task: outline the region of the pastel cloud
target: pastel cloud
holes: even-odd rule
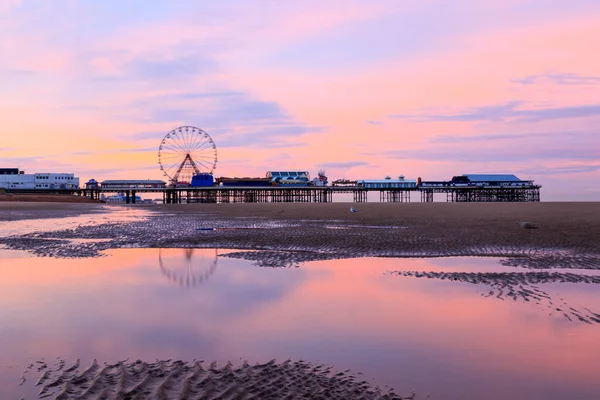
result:
[[[501,121],[512,120],[520,122],[533,122],[546,120],[570,118],[600,117],[600,104],[561,107],[539,108],[523,108],[519,107],[522,103],[517,101],[513,101],[502,105],[486,106],[463,110],[454,113],[434,114],[427,113],[417,114],[393,114],[389,116],[392,118],[403,118],[425,122],[438,121]]]
[[[600,136],[594,130],[600,120],[600,61],[594,49],[600,10],[598,2],[581,0],[563,4],[539,0],[478,2],[462,0],[450,4],[439,1],[328,1],[246,3],[237,0],[197,3],[173,2],[109,1],[97,3],[58,0],[51,5],[41,0],[20,1],[0,1],[0,53],[10,55],[0,59],[0,77],[5,95],[0,100],[4,129],[12,134],[2,135],[2,163],[18,163],[24,169],[46,170],[60,162],[85,178],[134,177],[139,174],[160,178],[155,152],[162,137],[177,125],[197,125],[213,136],[220,152],[217,175],[262,176],[266,170],[294,167],[313,171],[326,167],[329,177],[361,178],[400,174],[438,179],[465,172],[514,172],[538,176],[555,199],[568,199],[578,182],[600,177],[597,165]],[[595,191],[586,199],[600,199]],[[566,185],[560,174],[571,176]]]
[[[0,14],[8,12],[15,7],[19,6],[21,4],[22,0],[0,0]]]
[[[513,82],[525,85],[529,85],[547,82],[552,84],[565,85],[600,85],[600,76],[586,76],[573,73],[555,73],[545,72],[547,73],[528,76],[520,79],[513,80]]]

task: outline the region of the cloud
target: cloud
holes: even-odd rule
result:
[[[134,60],[127,65],[126,69],[130,70],[132,75],[149,79],[160,79],[169,78],[186,79],[191,76],[198,75],[202,73],[216,69],[216,63],[209,58],[198,55],[187,55],[164,60],[155,60],[140,58]]]
[[[214,139],[218,147],[255,147],[268,148],[299,147],[307,145],[299,141],[298,137],[305,134],[323,132],[325,128],[319,127],[312,127],[299,124],[297,125],[275,125],[259,127],[255,129],[245,130],[241,132],[224,133],[221,139]]]
[[[17,7],[21,5],[22,1],[23,0],[0,0],[0,14],[10,12],[12,9]]]
[[[541,143],[537,141],[526,143],[520,143],[513,146],[471,146],[467,147],[463,145],[457,146],[442,145],[438,146],[430,146],[413,149],[391,150],[382,153],[377,156],[395,159],[429,161],[473,162],[477,163],[500,162],[509,162],[529,164],[534,160],[556,161],[561,160],[596,161],[600,158],[599,150],[584,143],[575,143],[571,144],[561,143]]]
[[[600,171],[600,165],[596,164],[592,165],[572,165],[553,167],[541,167],[525,168],[520,171],[525,174],[536,175],[556,175],[577,174],[595,172]]]
[[[118,118],[129,123],[141,123],[163,126],[168,123],[174,128],[178,126],[187,125],[195,126],[207,132],[214,140],[217,148],[234,147],[253,147],[268,148],[301,147],[307,144],[298,140],[303,135],[324,132],[326,127],[308,125],[296,120],[277,102],[256,99],[244,92],[223,90],[225,91],[195,91],[172,93],[143,97],[125,104],[101,105],[68,105],[70,111],[82,111],[107,114],[114,118]],[[124,138],[144,141],[155,140],[157,145],[170,130],[152,130],[121,134]]]
[[[11,157],[3,156],[2,158],[3,168],[23,168],[23,166],[38,162],[43,159],[40,157]]]
[[[136,166],[133,171],[128,171],[121,167],[108,168],[88,167],[87,166],[81,167],[77,167],[75,174],[81,174],[90,176],[93,175],[98,176],[102,174],[109,174],[122,173],[126,172],[130,175],[135,175],[136,173],[148,171],[156,171],[157,167],[154,165],[148,165],[144,166]]]
[[[152,55],[145,55],[137,56],[125,63],[119,66],[112,66],[109,58],[97,57],[91,61],[98,64],[97,68],[106,63],[103,70],[98,71],[91,76],[92,79],[103,81],[111,80],[124,82],[144,81],[149,82],[156,86],[157,81],[176,81],[178,82],[190,80],[194,77],[204,75],[218,71],[218,64],[211,58],[203,54],[198,54],[193,53],[182,55],[175,55],[168,57]]]
[[[7,75],[17,77],[30,77],[40,72],[33,69],[22,69],[14,68],[16,69],[12,69],[4,70],[4,71]]]
[[[558,165],[570,162],[574,165],[580,165],[584,163],[593,163],[600,159],[600,147],[593,145],[597,140],[599,134],[595,131],[550,131],[480,134],[467,136],[457,135],[440,135],[432,137],[426,142],[409,148],[395,149],[389,149],[383,153],[371,153],[362,155],[370,157],[385,157],[396,159],[427,161],[484,163],[489,162],[512,162],[524,165],[531,165],[536,161],[554,162]]]
[[[231,147],[259,147],[262,149],[283,149],[304,147],[308,144],[304,143],[297,143],[281,141],[258,141],[250,143],[245,143],[238,141],[224,141],[221,146],[217,146],[217,150],[220,147],[224,148]]]
[[[475,122],[479,121],[498,122],[536,122],[546,120],[591,117],[600,116],[600,105],[593,104],[587,105],[547,108],[525,109],[516,109],[524,102],[514,101],[501,105],[487,106],[465,109],[455,113],[438,114],[432,113],[408,114],[393,114],[388,117],[392,118],[405,119],[420,122],[443,122],[452,121]]]
[[[80,170],[79,166],[70,163],[64,158],[68,155],[63,154],[59,157],[52,157],[44,156],[37,157],[33,156],[17,157],[2,157],[2,167],[15,168],[19,168],[27,173],[52,172],[74,172],[77,174]]]
[[[510,102],[503,105],[493,106],[487,106],[474,108],[463,110],[457,113],[439,114],[428,114],[424,113],[418,114],[393,114],[388,117],[392,118],[413,120],[421,122],[446,121],[479,121],[483,120],[492,121],[501,121],[505,119],[507,115],[514,112],[515,107],[519,106],[522,102]]]
[[[305,144],[296,141],[298,137],[306,134],[324,132],[324,127],[306,125],[294,119],[278,102],[255,99],[249,94],[236,91],[191,91],[150,96],[135,100],[128,104],[109,106],[68,106],[72,110],[92,110],[118,116],[127,122],[141,122],[153,125],[171,124],[173,128],[183,125],[192,125],[204,130],[212,137],[218,147],[260,147],[264,148],[297,147]],[[125,135],[129,138],[141,140],[156,139],[157,143],[166,135],[167,131],[151,130]]]
[[[148,131],[144,132],[138,132],[127,134],[128,133],[123,134],[129,139],[143,140],[150,139],[154,139],[158,141],[162,140],[162,138],[169,132],[163,131]]]
[[[316,164],[316,166],[321,168],[342,169],[347,169],[355,167],[366,166],[370,165],[369,164],[369,163],[361,161],[352,161],[348,162],[330,162],[318,164]]]
[[[480,134],[475,136],[471,135],[467,136],[455,135],[440,135],[432,137],[428,139],[428,143],[446,143],[450,144],[455,143],[465,143],[488,142],[504,141],[508,140],[515,141],[525,140],[535,138],[549,138],[553,140],[560,136],[578,136],[592,139],[596,136],[596,132],[524,132],[520,133],[496,134]]]
[[[158,152],[158,143],[155,147],[135,148],[129,148],[106,150],[82,151],[73,152],[69,155],[79,156],[86,155],[95,155],[102,154],[106,155],[113,154],[134,153],[147,152]],[[127,145],[130,146],[130,144]]]
[[[530,85],[542,83],[548,83],[560,85],[592,85],[600,83],[600,76],[586,76],[573,73],[552,73],[548,72],[543,74],[532,75],[519,79],[512,80],[511,82],[526,85]]]
[[[380,121],[370,120],[364,121],[368,124],[373,125],[382,125],[382,122]]]
[[[201,128],[216,126],[238,126],[253,125],[267,121],[271,123],[281,123],[293,121],[277,102],[254,99],[251,95],[245,93],[228,91],[220,92],[191,92],[152,96],[138,99],[123,107],[132,111],[124,117],[128,122],[165,123],[175,123],[195,125]]]
[[[476,136],[468,136],[446,135],[438,135],[428,139],[429,143],[467,143],[482,142],[504,140],[511,140],[523,138],[524,134],[498,134],[482,135],[484,134]]]

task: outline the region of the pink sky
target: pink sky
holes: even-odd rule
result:
[[[302,169],[314,174],[323,167],[330,178],[379,178],[387,175],[438,180],[465,173],[513,173],[543,185],[542,200],[600,200],[600,189],[591,183],[600,179],[600,60],[596,43],[600,28],[600,2],[578,0],[558,5],[539,0],[476,2],[406,1],[254,2],[231,1],[190,4],[183,2],[108,1],[97,4],[76,1],[0,0],[0,53],[0,78],[3,88],[0,104],[3,122],[0,156],[1,167],[19,167],[29,172],[74,172],[83,179],[161,179],[157,156],[159,142],[171,129],[185,124],[200,127],[212,136],[218,148],[217,176],[263,176],[267,170]]]

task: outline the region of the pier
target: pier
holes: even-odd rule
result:
[[[334,196],[342,194],[352,194],[352,202],[359,203],[368,202],[368,192],[379,192],[379,202],[403,203],[411,201],[411,194],[419,191],[421,202],[433,202],[435,194],[446,194],[446,202],[540,202],[540,186],[520,187],[516,188],[504,187],[456,187],[385,189],[377,189],[354,186],[334,187],[233,187],[216,186],[212,187],[145,188],[115,189],[98,188],[90,189],[81,189],[71,192],[94,199],[100,199],[102,194],[115,193],[124,193],[126,204],[136,204],[136,195],[143,193],[153,193],[160,194],[164,204],[198,203],[324,203],[333,202]]]
[[[540,202],[540,186],[533,186],[531,187],[521,187],[517,188],[511,187],[455,187],[433,188],[419,188],[422,202],[433,202],[434,194],[438,193],[445,194],[447,202]]]

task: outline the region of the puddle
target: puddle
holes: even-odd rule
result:
[[[0,250],[7,253],[0,264],[0,328],[0,340],[3,352],[0,373],[0,398],[36,398],[39,387],[29,393],[17,385],[29,364],[43,358],[50,366],[66,359],[65,370],[78,359],[88,367],[94,358],[111,363],[121,360],[215,360],[221,363],[265,363],[271,360],[305,360],[355,372],[374,385],[393,387],[397,393],[417,392],[418,398],[461,398],[594,399],[600,389],[596,376],[600,366],[596,351],[600,346],[600,324],[577,320],[576,313],[587,319],[600,310],[600,291],[596,284],[571,282],[537,283],[532,285],[527,279],[515,286],[517,290],[531,291],[528,302],[520,294],[515,301],[508,295],[511,288],[457,280],[393,275],[389,271],[413,271],[464,274],[480,278],[496,273],[531,274],[531,270],[503,266],[494,258],[364,258],[305,262],[298,268],[257,268],[253,261],[222,256],[239,250],[206,249],[131,249],[107,251],[107,258],[79,259],[34,258],[26,253]],[[27,380],[34,384],[40,376],[30,370]]]

